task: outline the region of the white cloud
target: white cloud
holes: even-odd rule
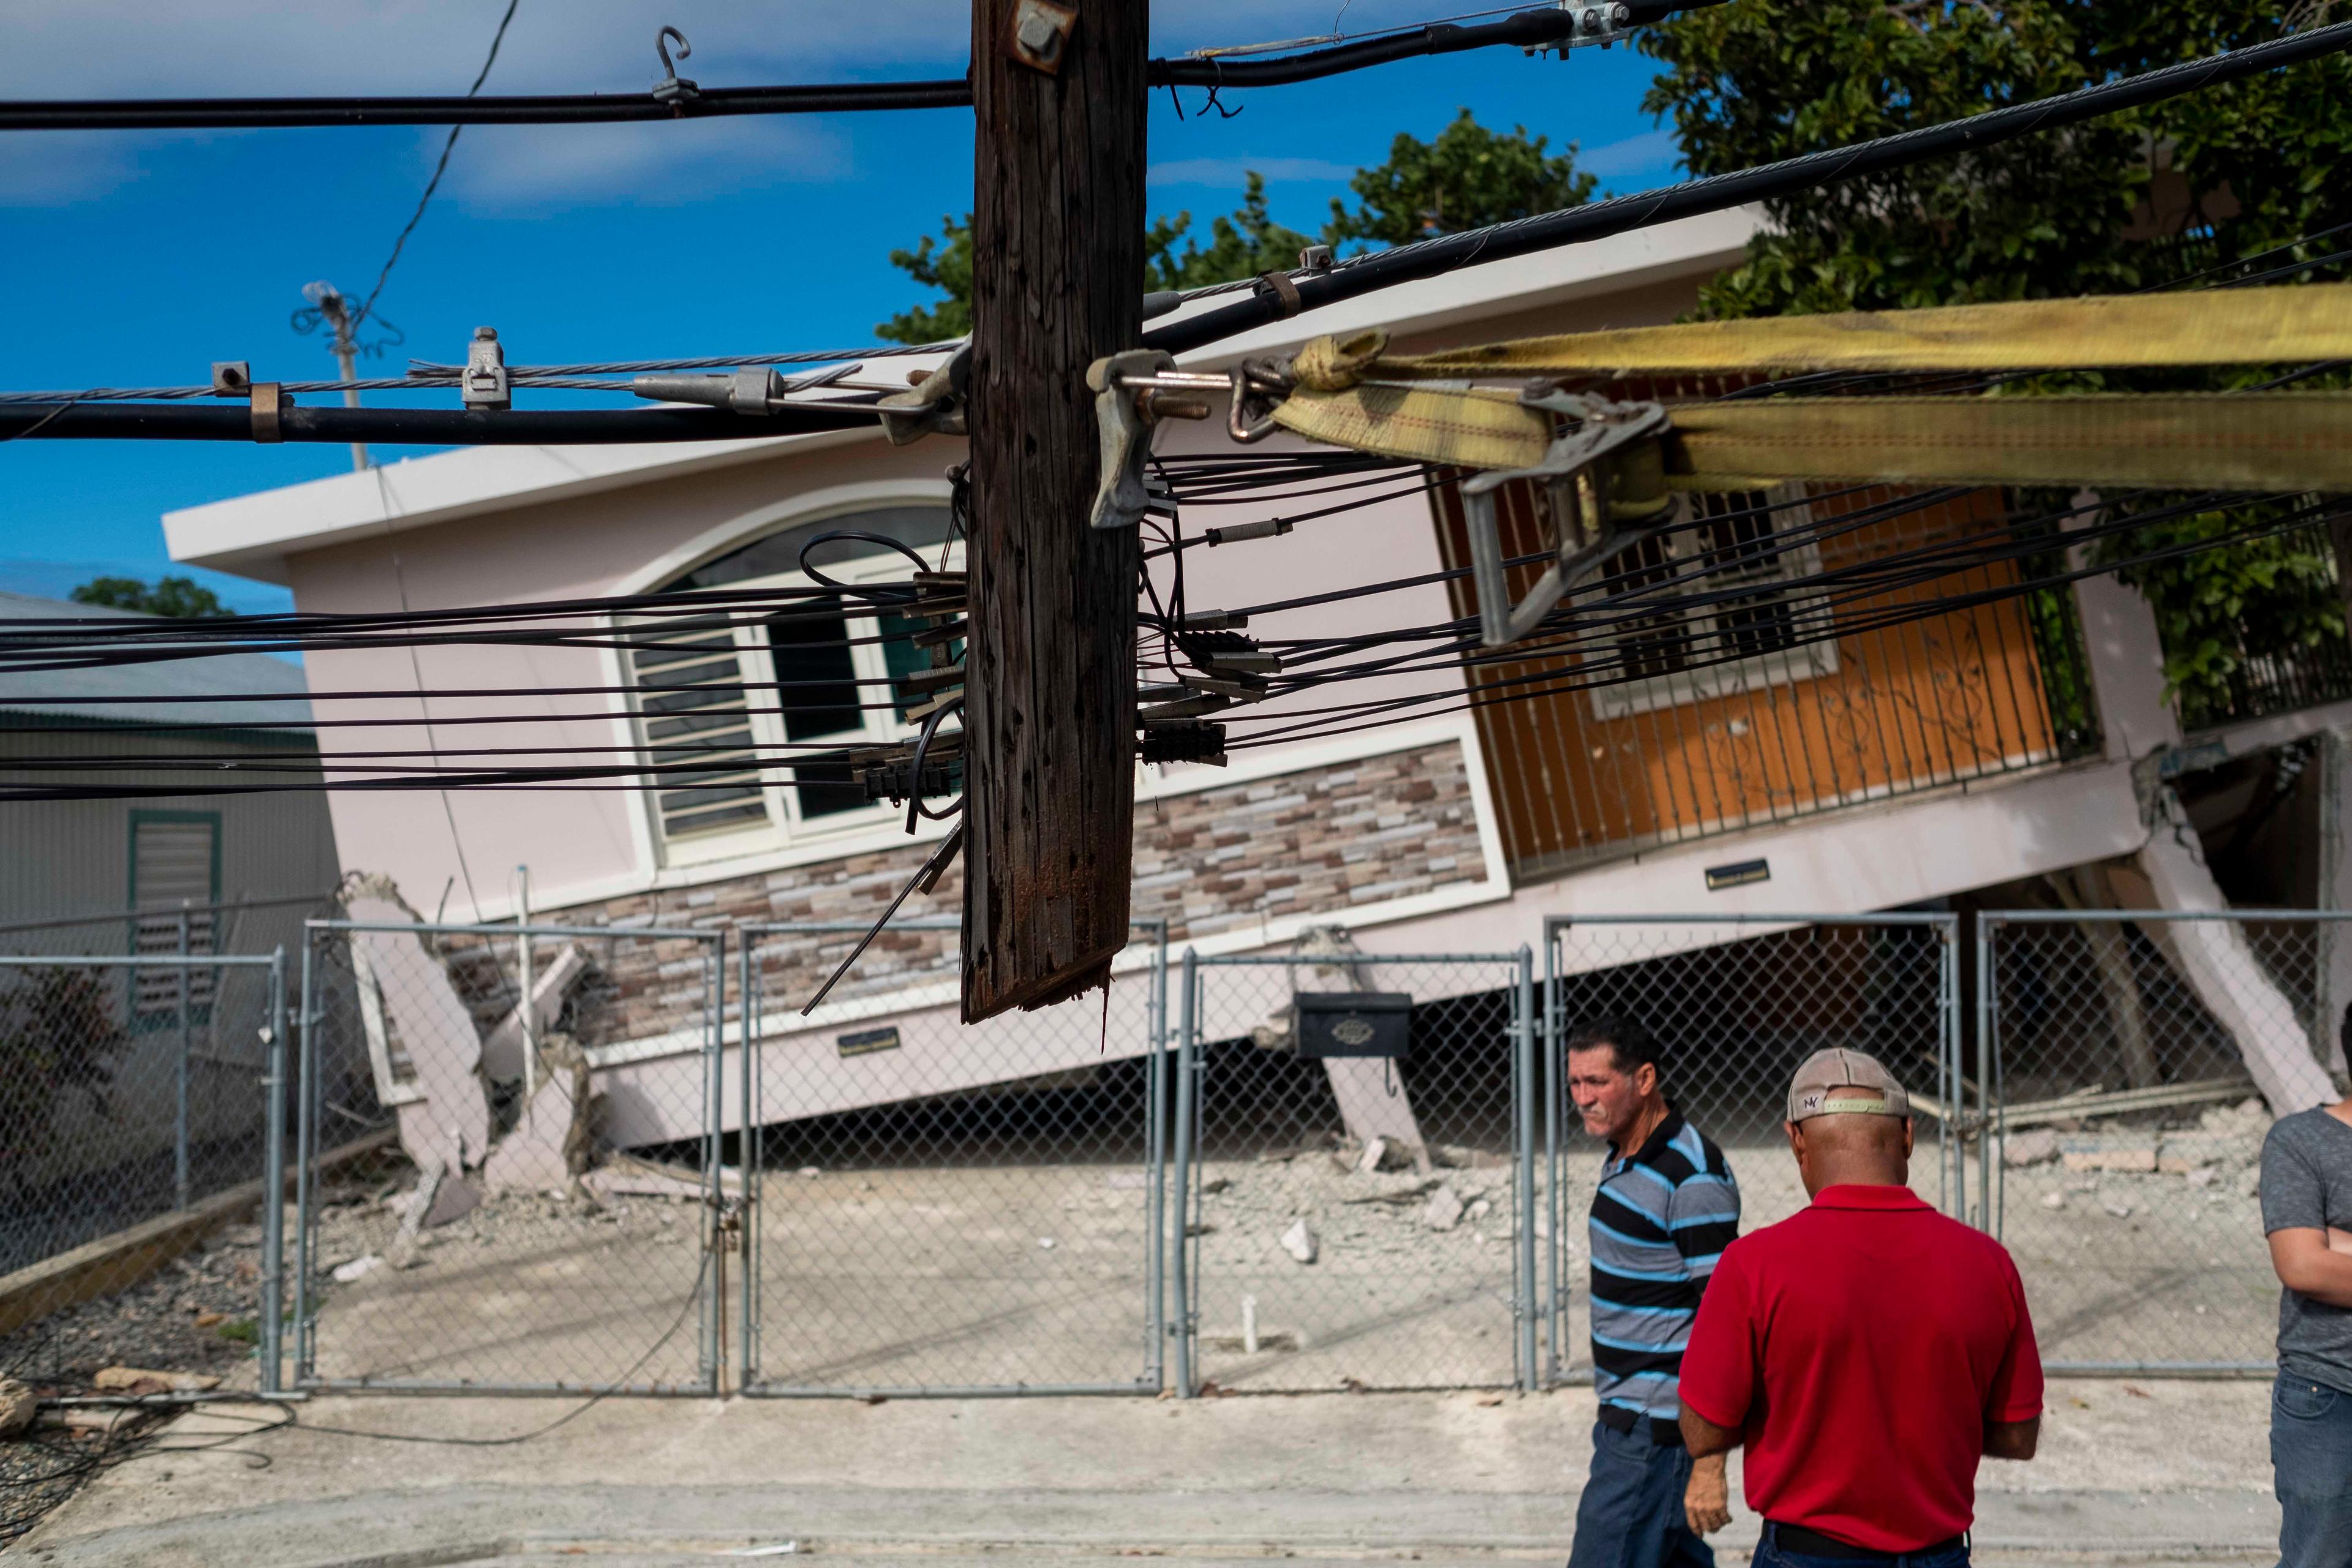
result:
[[[1152,186],[1188,185],[1242,188],[1249,173],[1260,173],[1269,183],[1346,181],[1357,172],[1355,165],[1326,160],[1297,157],[1243,157],[1186,159],[1153,164],[1147,171],[1147,183]]]
[[[463,134],[445,189],[478,215],[518,206],[535,211],[569,201],[626,194],[635,205],[656,206],[786,182],[823,182],[846,177],[852,165],[846,141],[837,132],[812,120],[729,118],[683,123],[470,128]],[[443,132],[430,135],[424,165],[437,156]]]
[[[1605,177],[1641,173],[1662,173],[1671,169],[1679,155],[1678,142],[1672,132],[1660,129],[1578,153],[1576,165],[1580,170]]]
[[[0,135],[0,207],[54,207],[102,198],[142,176],[138,147],[122,136],[100,132],[29,132]]]

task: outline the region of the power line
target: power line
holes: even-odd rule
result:
[[[362,97],[29,100],[0,103],[0,130],[256,129],[395,124],[566,124],[655,121],[725,116],[970,108],[973,100],[968,74],[962,79],[706,89],[671,78],[667,92],[478,97]],[[1588,27],[1578,12],[1549,5],[1523,10],[1498,21],[1468,26],[1434,22],[1393,29],[1271,59],[1231,59],[1213,54],[1149,61],[1146,80],[1150,89],[1194,86],[1214,90],[1284,85],[1322,79],[1408,58],[1499,47],[1536,50],[1617,38],[1627,28],[1723,0],[1688,0],[1684,5],[1634,0],[1605,8],[1612,16]]]
[[[1349,258],[1327,269],[1292,273],[1289,299],[1267,286],[1255,286],[1251,297],[1144,332],[1143,346],[1179,354],[1308,310],[1484,261],[1500,260],[1787,195],[1820,185],[1995,144],[2335,54],[2352,47],[2352,22],[2343,22],[2126,78],[1843,147]]]

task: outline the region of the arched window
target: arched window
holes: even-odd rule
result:
[[[932,653],[911,641],[921,624],[902,615],[864,616],[842,595],[829,594],[782,603],[770,615],[725,628],[656,632],[628,651],[640,741],[652,763],[698,765],[661,776],[652,792],[655,817],[667,858],[689,861],[751,851],[777,837],[800,840],[874,826],[892,815],[887,805],[868,803],[848,752],[911,734],[931,701],[897,683],[934,663]],[[890,538],[955,567],[947,506],[910,504],[833,516],[755,538],[656,587],[653,591],[811,585],[801,558],[811,539],[850,530]],[[809,547],[806,563],[837,583],[905,579],[910,565],[899,552],[866,542],[835,540]]]

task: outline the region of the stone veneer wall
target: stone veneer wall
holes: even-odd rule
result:
[[[1289,918],[1335,912],[1485,879],[1486,871],[1465,755],[1454,741],[1139,804],[1135,828],[1135,918],[1166,921],[1174,944]],[[539,912],[547,924],[714,928],[746,922],[873,921],[930,851],[929,844],[909,846]],[[593,954],[604,973],[586,1043],[635,1038],[694,1023],[704,1004],[703,950],[691,942],[633,940]],[[950,985],[957,977],[955,932],[892,931],[878,937],[829,1001],[890,997],[920,985]],[[800,1005],[857,941],[854,933],[764,938],[760,963],[763,1013]],[[901,915],[956,915],[961,909],[960,868],[950,870],[931,897],[912,899]],[[737,954],[728,953],[728,1013],[736,1015]]]

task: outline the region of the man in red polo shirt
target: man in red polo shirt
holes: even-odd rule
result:
[[[1760,1568],[1813,1568],[1820,1563],[1904,1560],[1905,1568],[1956,1568],[1966,1562],[1979,1457],[2030,1459],[2037,1442],[2043,1379],[2020,1278],[2006,1248],[1986,1235],[1935,1212],[1906,1187],[1913,1136],[1906,1092],[1877,1061],[1856,1051],[1818,1051],[1798,1070],[1788,1099],[1786,1129],[1811,1206],[1733,1242],[1722,1255],[1695,1322],[1681,1369],[1682,1431],[1694,1458],[1746,1445],[1745,1497],[1767,1522],[1753,1562]],[[1727,1516],[1717,1498],[1691,1498],[1695,1523],[1717,1524]]]

